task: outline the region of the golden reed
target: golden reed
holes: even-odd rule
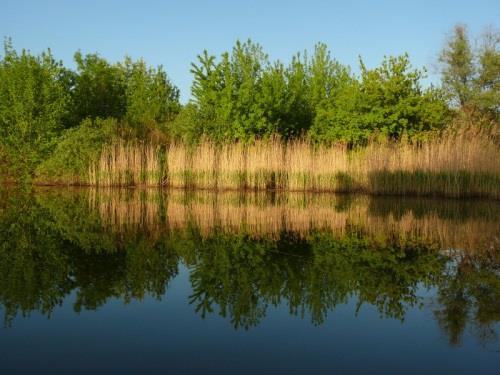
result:
[[[285,143],[277,139],[265,141],[256,141],[250,144],[235,143],[219,146],[206,140],[193,148],[181,143],[173,143],[164,147],[141,143],[117,143],[105,147],[98,162],[89,168],[87,184],[95,186],[165,186],[177,188],[275,190],[333,192],[362,192],[374,194],[417,195],[432,195],[456,197],[476,196],[500,199],[500,148],[493,135],[468,130],[458,134],[442,136],[418,143],[400,142],[371,142],[365,147],[349,151],[345,145],[315,146],[304,139]]]

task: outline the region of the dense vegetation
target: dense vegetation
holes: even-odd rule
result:
[[[70,70],[54,59],[50,50],[35,56],[25,49],[17,53],[9,39],[5,41],[4,53],[0,60],[0,161],[1,175],[9,179],[26,180],[62,171],[71,176],[86,174],[91,162],[97,160],[102,147],[118,139],[147,141],[162,145],[178,139],[190,145],[206,138],[217,144],[237,141],[242,142],[279,137],[285,141],[298,138],[322,145],[342,143],[351,148],[375,139],[408,140],[417,141],[461,123],[476,126],[498,126],[500,111],[500,34],[493,31],[486,32],[479,47],[473,48],[465,27],[458,25],[447,41],[439,58],[442,76],[442,87],[422,87],[425,71],[412,67],[408,55],[385,58],[379,67],[368,68],[360,58],[360,74],[356,75],[332,57],[326,45],[318,43],[310,56],[307,52],[295,54],[288,64],[270,60],[261,46],[250,41],[236,43],[231,52],[223,53],[219,59],[204,51],[192,65],[192,99],[185,105],[180,104],[178,90],[161,67],[150,67],[142,60],[134,61],[127,57],[121,62],[111,63],[96,54],[75,53],[76,70]]]

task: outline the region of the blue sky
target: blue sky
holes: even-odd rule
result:
[[[296,51],[312,50],[317,41],[328,43],[334,57],[343,63],[351,65],[357,70],[358,55],[361,55],[369,67],[378,65],[384,55],[409,53],[414,66],[428,66],[431,74],[429,81],[435,80],[432,67],[445,36],[457,22],[466,23],[473,34],[479,34],[486,25],[500,26],[500,0],[481,0],[469,1],[460,0],[368,1],[293,1],[252,0],[240,1],[191,1],[187,0],[169,1],[104,1],[1,0],[0,36],[11,36],[16,48],[27,48],[36,53],[50,46],[56,57],[73,67],[72,57],[75,51],[96,52],[112,61],[121,60],[126,53],[134,58],[142,57],[149,63],[155,65],[162,64],[172,80],[181,89],[183,101],[189,98],[191,78],[188,67],[204,49],[216,55],[231,48],[236,39],[251,39],[261,44],[272,59],[280,59],[286,62]]]

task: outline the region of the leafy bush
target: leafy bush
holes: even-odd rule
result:
[[[68,110],[67,106],[69,97],[63,77],[64,69],[61,63],[55,61],[49,49],[36,57],[24,49],[19,55],[13,48],[11,43],[8,39],[4,45],[4,55],[0,62],[0,142],[1,158],[13,177],[24,180],[29,180],[37,164],[47,156],[54,144],[55,138],[62,128],[63,119]]]
[[[98,159],[104,145],[111,142],[118,137],[118,124],[116,120],[112,119],[98,119],[94,120],[88,119],[82,122],[78,127],[67,130],[62,134],[52,155],[37,168],[36,175],[37,179],[46,182],[54,183],[64,181],[64,182],[77,181],[87,175],[90,163]]]
[[[385,58],[380,67],[368,70],[361,61],[361,80],[352,80],[341,87],[338,94],[319,109],[310,133],[311,137],[321,142],[331,142],[340,140],[352,143],[365,143],[373,134],[379,134],[387,138],[398,139],[405,135],[413,137],[421,133],[439,129],[445,125],[448,114],[446,103],[439,90],[432,87],[425,90],[421,88],[420,82],[424,75],[424,71],[411,69],[408,55]]]

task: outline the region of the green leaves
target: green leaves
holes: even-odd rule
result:
[[[179,91],[169,80],[162,67],[150,68],[141,60],[135,62],[128,58],[122,63],[111,64],[97,54],[82,55],[79,51],[74,56],[77,67],[75,72],[65,69],[60,62],[56,62],[49,50],[36,56],[24,50],[20,54],[15,51],[10,40],[4,42],[4,55],[0,61],[0,168],[7,171],[2,174],[19,180],[28,181],[34,176],[35,171],[42,161],[48,162],[39,172],[64,155],[64,161],[74,161],[75,165],[66,165],[60,172],[81,172],[83,167],[80,156],[69,157],[68,153],[80,151],[82,155],[87,153],[85,145],[102,137],[102,133],[108,130],[98,128],[102,125],[107,128],[106,121],[97,121],[98,127],[92,129],[84,124],[76,133],[69,132],[59,139],[62,130],[78,127],[85,119],[118,119],[125,129],[123,133],[142,138],[149,136],[152,130],[159,129],[166,130],[180,110]],[[60,139],[61,143],[56,155],[50,157]]]
[[[118,64],[111,64],[97,54],[88,54],[84,56],[78,51],[74,56],[77,66],[72,93],[73,118],[71,124],[73,126],[77,126],[80,122],[86,118],[90,119],[111,117],[119,119],[123,118],[126,110],[126,100],[125,96],[126,82],[126,72],[124,68]]]
[[[147,67],[146,63],[142,59],[136,62],[132,62],[127,60],[126,65],[127,76],[125,93],[126,101],[126,109],[125,118],[128,124],[137,130],[139,135],[145,136],[147,131],[153,129],[159,124],[164,124],[172,121],[180,110],[179,97],[179,91],[169,80],[166,74],[161,66],[156,69]]]
[[[376,134],[381,134],[385,137],[398,139],[405,135],[413,137],[423,132],[427,132],[444,126],[448,110],[444,100],[437,90],[432,87],[426,90],[421,89],[420,82],[424,75],[424,71],[411,68],[408,55],[394,57],[386,57],[380,66],[374,69],[367,69],[361,60],[361,76],[359,80],[355,78],[347,78],[343,75],[344,79],[338,81],[336,94],[330,96],[318,110],[313,127],[310,133],[313,139],[323,142],[333,142],[339,140],[354,144],[363,143]]]
[[[194,100],[189,110],[198,114],[190,117],[195,123],[188,130],[189,138],[205,136],[220,142],[270,137],[275,134],[288,138],[306,135],[319,142],[334,142],[363,143],[376,134],[398,139],[404,134],[411,135],[443,127],[447,114],[446,102],[434,87],[424,91],[420,84],[425,72],[411,68],[408,55],[386,58],[378,68],[369,70],[361,63],[361,78],[354,77],[348,68],[332,58],[326,44],[318,43],[311,58],[297,54],[288,66],[279,61],[271,63],[260,46],[249,41],[242,43],[238,41],[230,54],[223,53],[219,62],[206,51],[198,57],[198,64],[193,64],[194,83],[192,89]]]
[[[460,106],[463,106],[470,100],[473,82],[473,77],[476,73],[476,67],[473,61],[473,51],[467,33],[467,28],[463,25],[456,25],[452,35],[446,43],[439,57],[439,61],[443,66],[441,73],[442,75],[443,88],[450,92],[456,99]]]
[[[486,29],[481,38],[478,47],[473,47],[465,25],[457,24],[447,40],[438,59],[441,65],[442,82],[443,88],[448,94],[453,104],[457,105],[464,111],[470,113],[478,110],[480,115],[487,115],[494,121],[498,121],[500,113],[500,32],[492,28]]]
[[[36,177],[46,183],[48,182],[53,183],[61,182],[66,183],[84,181],[85,176],[87,176],[89,166],[98,159],[104,145],[111,143],[114,139],[118,137],[119,130],[117,121],[113,119],[107,119],[103,120],[99,119],[94,120],[86,119],[78,127],[72,128],[65,131],[58,140],[57,144],[52,154],[37,167],[36,172]]]
[[[10,40],[6,40],[4,46],[4,55],[0,62],[0,137],[1,149],[6,155],[8,166],[12,174],[23,180],[29,180],[37,163],[48,155],[53,144],[53,138],[62,128],[62,122],[67,113],[69,97],[63,77],[65,71],[60,62],[56,62],[49,49],[36,57],[24,49],[19,55],[13,48]]]
[[[5,51],[0,63],[0,168],[27,180],[31,178],[38,165],[49,158],[63,130],[79,126],[86,119],[116,119],[120,124],[123,136],[127,138],[153,139],[180,138],[189,143],[208,137],[217,143],[237,141],[246,142],[256,138],[270,139],[276,135],[283,139],[306,137],[318,143],[342,142],[352,146],[366,143],[370,138],[420,139],[448,124],[451,112],[446,99],[450,97],[467,109],[471,108],[494,122],[500,112],[500,61],[498,49],[500,39],[497,32],[491,31],[484,36],[481,46],[476,50],[471,47],[464,27],[458,25],[440,57],[443,68],[443,90],[432,87],[423,89],[421,83],[426,71],[412,68],[408,55],[386,57],[378,67],[369,70],[361,60],[360,76],[353,75],[348,67],[335,60],[325,44],[317,43],[312,55],[296,54],[288,64],[279,61],[271,61],[260,45],[248,40],[244,42],[237,41],[232,50],[216,58],[205,50],[191,66],[193,78],[191,103],[182,107],[179,101],[179,90],[169,79],[162,67],[150,67],[142,60],[134,61],[128,57],[118,63],[110,63],[97,54],[75,53],[76,71],[67,69],[53,59],[50,50],[35,57],[25,50],[18,54],[8,39],[5,43]]]
[[[85,119],[107,118],[111,117],[127,123],[139,136],[144,137],[151,130],[157,127],[163,127],[174,119],[180,108],[179,99],[179,90],[171,83],[162,67],[155,68],[149,67],[143,60],[133,61],[127,57],[123,63],[111,64],[96,54],[89,54],[83,57],[79,51],[75,55],[77,67],[72,94],[72,104],[74,108],[74,117],[72,125],[75,126]]]

